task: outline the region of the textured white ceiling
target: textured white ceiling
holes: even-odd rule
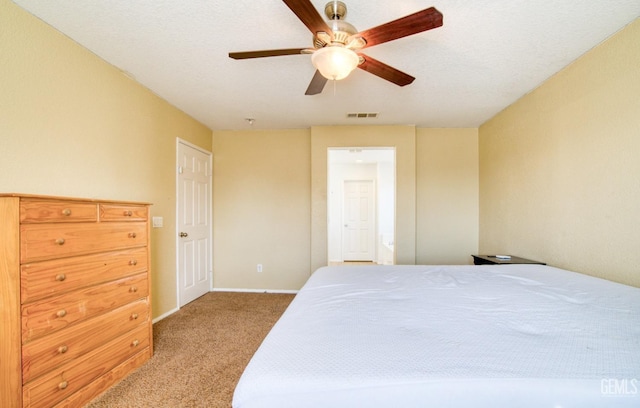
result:
[[[274,0],[83,0],[13,0],[19,5],[131,76],[140,83],[214,130],[230,129],[303,128],[320,125],[415,125],[421,127],[477,127],[583,54],[640,16],[640,0],[410,0],[400,1],[344,0],[348,8],[347,20],[361,31],[432,6],[444,13],[443,27],[366,49],[367,54],[415,77],[413,84],[400,87],[358,69],[345,80],[334,83],[329,81],[322,94],[308,97],[304,93],[314,73],[309,54],[246,60],[228,59],[228,52],[311,46],[311,34],[282,1]],[[379,112],[377,119],[347,119],[348,112]],[[322,15],[326,0],[311,0]],[[255,118],[251,126],[244,118]]]

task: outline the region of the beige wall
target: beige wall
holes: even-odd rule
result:
[[[416,148],[417,194],[417,213],[416,264],[472,264],[471,254],[477,253],[479,236],[478,225],[479,191],[478,130],[474,128],[465,129],[417,129]]]
[[[398,250],[398,263],[470,263],[470,253],[477,252],[478,230],[478,146],[476,129],[416,129],[412,126],[353,126],[349,127],[315,127],[308,130],[274,131],[214,132],[214,284],[216,288],[290,290],[298,290],[317,267],[327,264],[327,147],[396,147],[397,163],[397,202],[396,243]],[[256,272],[257,263],[263,264],[263,273]]]
[[[176,136],[211,151],[211,131],[124,75],[115,68],[7,0],[0,1],[0,191],[7,192],[146,201],[153,203],[151,214],[164,217],[164,228],[152,230],[153,315],[158,316],[176,307],[175,244],[175,182]]]
[[[640,111],[640,20],[636,20],[617,35],[592,50],[561,72],[480,127],[480,251],[486,253],[510,253],[543,261],[549,264],[633,285],[640,287]]]
[[[279,130],[275,131],[226,131],[214,132],[214,199],[214,284],[216,288],[298,290],[310,275],[310,145],[309,130]],[[263,264],[263,272],[257,273],[257,264]]]

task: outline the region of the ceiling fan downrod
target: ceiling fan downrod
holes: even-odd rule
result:
[[[325,6],[325,14],[329,20],[342,20],[346,17],[347,9],[345,3],[338,1],[329,1]]]

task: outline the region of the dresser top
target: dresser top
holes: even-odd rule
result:
[[[120,204],[143,205],[151,205],[151,203],[145,202],[132,201],[120,200],[106,199],[88,198],[68,197],[60,196],[40,195],[34,194],[10,193],[0,193],[0,197],[12,197],[28,199],[46,200],[65,201],[86,202],[95,203],[116,203]]]

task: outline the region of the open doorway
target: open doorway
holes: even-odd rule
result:
[[[328,257],[329,264],[338,264],[346,262],[370,262],[380,264],[395,264],[395,147],[350,147],[348,148],[329,148],[327,153],[328,167],[327,187]]]

